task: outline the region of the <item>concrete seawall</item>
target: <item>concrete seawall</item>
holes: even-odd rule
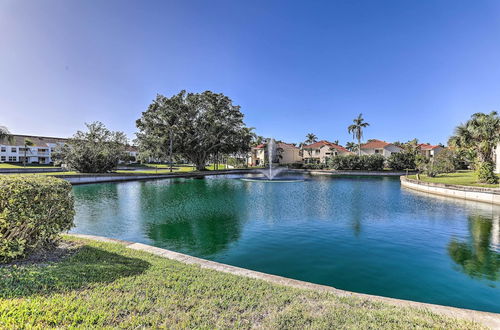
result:
[[[20,167],[22,168],[1,168],[0,170],[0,174],[16,174],[37,173],[44,173],[57,172],[61,172],[63,168],[46,168],[28,167],[24,168]]]
[[[54,176],[65,180],[74,185],[82,184],[103,183],[113,182],[136,181],[153,180],[173,178],[187,178],[211,176],[215,175],[240,174],[256,173],[257,170],[251,169],[243,169],[241,170],[225,170],[217,171],[195,172],[190,172],[166,174],[94,174],[88,175],[84,174],[78,175],[56,175]]]
[[[457,198],[466,200],[483,202],[500,205],[500,189],[494,188],[486,188],[467,186],[450,185],[446,184],[434,183],[419,181],[402,176],[400,178],[402,187],[437,195]]]
[[[345,297],[355,297],[364,300],[383,302],[401,307],[410,307],[428,310],[432,312],[452,317],[464,319],[480,323],[483,325],[492,329],[500,329],[500,314],[472,310],[446,306],[394,298],[373,295],[353,292],[339,289],[332,287],[260,272],[207,260],[176,252],[144,244],[131,242],[98,236],[79,234],[71,234],[70,236],[98,241],[122,244],[131,249],[150,253],[158,256],[201,267],[235,275],[262,280],[272,283],[291,287],[329,293]]]

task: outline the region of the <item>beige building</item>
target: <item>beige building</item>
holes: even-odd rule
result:
[[[308,145],[302,146],[302,156],[304,163],[309,164],[316,164],[325,163],[328,158],[333,156],[350,154],[353,153],[343,147],[330,142],[325,140],[324,140]]]
[[[373,139],[367,142],[366,144],[362,144],[360,149],[362,155],[368,155],[379,154],[385,157],[389,157],[393,153],[397,153],[402,151],[403,149],[393,144],[381,140]]]
[[[302,158],[300,155],[300,149],[294,145],[282,142],[278,142],[276,145],[276,156],[273,162],[281,164],[287,164],[298,163],[302,162]],[[251,149],[251,156],[249,160],[249,165],[254,166],[259,166],[263,165],[268,161],[267,144],[262,144],[255,147]]]
[[[421,154],[427,158],[433,158],[443,150],[446,149],[438,145],[423,144],[419,144],[418,146],[420,150]]]

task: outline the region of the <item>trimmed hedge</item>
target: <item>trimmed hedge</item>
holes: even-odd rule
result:
[[[5,263],[16,258],[22,257],[34,250],[45,247],[54,241],[60,232],[67,231],[73,226],[74,210],[74,202],[70,184],[64,180],[47,176],[2,175],[0,179],[0,263]]]
[[[394,170],[399,170],[414,169],[417,167],[416,164],[416,159],[417,157],[415,153],[405,151],[403,152],[393,153],[389,156],[388,161],[388,167]]]
[[[352,154],[348,155],[340,155],[332,157],[328,160],[328,166],[333,169],[338,170],[359,170],[378,171],[383,170],[384,166],[385,158],[381,155],[376,154],[372,155],[357,155]]]

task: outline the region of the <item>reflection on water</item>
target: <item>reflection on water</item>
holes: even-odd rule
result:
[[[453,238],[448,246],[448,250],[451,257],[461,268],[465,273],[473,277],[486,279],[492,281],[498,281],[500,270],[500,253],[498,253],[498,230],[493,230],[494,227],[498,228],[499,220],[499,216],[495,215],[493,219],[489,219],[482,216],[470,216],[468,220],[469,224],[470,236],[469,240],[461,240]]]
[[[397,178],[347,178],[313,177],[304,182],[284,183],[244,182],[234,177],[215,177],[204,179],[182,179],[75,186],[76,207],[75,232],[107,236],[145,243],[233,265],[318,283],[353,291],[482,310],[500,312],[499,265],[500,235],[499,230],[500,208],[492,205],[430,195],[402,189]]]

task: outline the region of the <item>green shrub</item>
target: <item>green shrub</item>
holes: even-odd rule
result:
[[[336,170],[368,170],[370,171],[383,170],[385,160],[383,156],[378,154],[370,155],[358,155],[351,154],[347,155],[340,155],[329,158],[328,165],[329,167]]]
[[[495,175],[494,170],[494,165],[490,162],[485,162],[480,162],[477,166],[478,181],[481,183],[493,184],[497,184],[499,181],[497,176]]]
[[[414,152],[402,151],[404,152],[393,153],[389,156],[388,161],[388,167],[394,170],[416,169],[416,155]]]
[[[0,177],[0,264],[24,256],[30,252],[48,245],[54,241],[60,232],[68,230],[73,226],[74,208],[74,203],[70,184],[63,180],[46,176],[35,176],[5,175]]]
[[[305,169],[313,169],[311,170],[325,169],[327,167],[326,164],[325,164],[319,163],[321,164],[304,164],[303,167]]]

